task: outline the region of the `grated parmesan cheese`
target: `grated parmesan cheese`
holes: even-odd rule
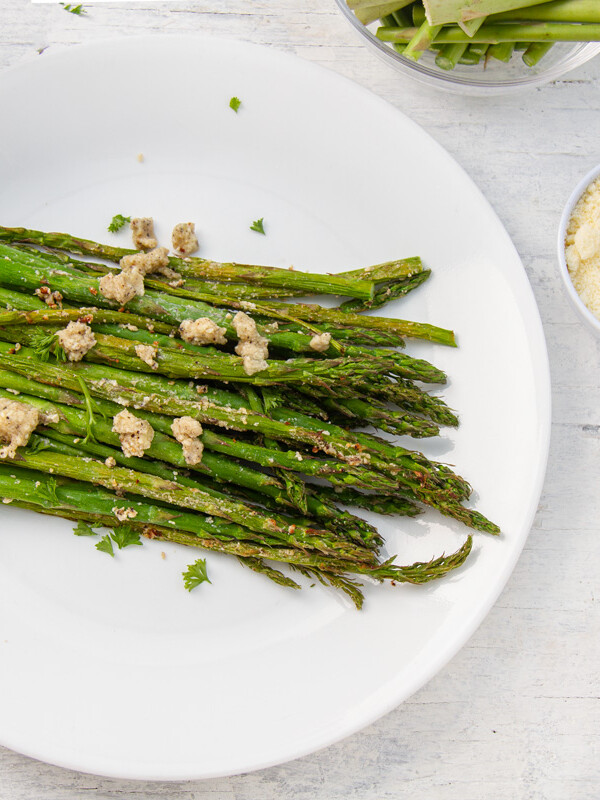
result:
[[[125,256],[120,260],[119,265],[124,273],[135,268],[144,276],[168,267],[169,261],[167,248],[161,247],[156,247],[148,252],[139,252]]]
[[[201,424],[195,419],[189,416],[184,416],[173,420],[171,425],[171,429],[176,440],[182,444],[182,448],[185,461],[188,465],[192,466],[199,463],[202,459],[204,445],[199,439],[203,431]]]
[[[135,218],[131,220],[130,227],[132,231],[132,236],[134,247],[140,250],[152,249],[157,247],[157,241],[155,237],[153,225],[153,218]]]
[[[310,341],[309,346],[314,350],[318,352],[324,352],[329,348],[331,339],[331,335],[328,331],[320,334],[313,336]]]
[[[267,360],[268,356],[268,341],[258,333],[255,321],[243,312],[237,312],[232,321],[233,326],[239,338],[235,351],[242,359],[244,370],[248,376],[268,368]]]
[[[195,225],[191,222],[179,223],[174,226],[172,233],[172,248],[178,257],[188,257],[198,249],[198,240],[195,233]]]
[[[144,283],[144,276],[164,268],[168,266],[168,249],[161,247],[156,247],[148,252],[140,251],[122,258],[119,263],[121,270],[119,274],[109,273],[99,279],[99,288],[102,295],[106,298],[115,301],[123,306],[137,296],[143,296],[145,292]]]
[[[190,319],[183,320],[179,327],[180,336],[183,341],[196,345],[217,344],[223,345],[227,343],[225,336],[226,328],[221,327],[207,317],[203,317],[194,320]]]
[[[588,187],[576,205],[570,218],[565,239],[565,253],[568,270],[574,287],[589,310],[600,320],[600,178],[596,178]]]
[[[129,519],[132,519],[136,517],[138,512],[131,507],[113,507],[112,511],[116,518],[121,522],[123,522]]]
[[[114,416],[113,421],[112,431],[118,434],[121,444],[122,453],[127,457],[143,457],[146,450],[151,446],[154,436],[154,431],[150,424],[146,421],[138,418],[127,410],[123,410]]]
[[[75,362],[80,360],[96,345],[96,340],[93,332],[87,324],[79,321],[71,321],[65,329],[59,331],[56,335],[61,346],[65,352],[69,361]]]
[[[134,347],[136,354],[140,359],[154,370],[158,369],[158,363],[156,360],[157,348],[150,345],[143,345],[141,344]]]
[[[109,273],[100,278],[99,283],[99,289],[101,293],[106,299],[113,300],[121,306],[125,305],[135,297],[144,295],[144,284],[143,275],[136,269],[131,269],[117,274],[113,273]]]
[[[0,459],[11,459],[15,457],[17,448],[26,445],[32,433],[40,422],[40,416],[38,410],[27,404],[5,398],[0,398],[0,442],[4,442],[4,446],[0,448]]]

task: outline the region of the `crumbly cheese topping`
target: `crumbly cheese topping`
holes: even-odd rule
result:
[[[116,460],[111,456],[110,456],[105,459],[105,464],[108,468],[112,468],[116,466]]]
[[[138,513],[136,510],[131,507],[116,507],[116,506],[112,508],[112,512],[118,520],[122,522],[136,517]]]
[[[110,300],[114,300],[123,306],[135,297],[144,295],[144,276],[157,271],[168,266],[168,249],[161,247],[156,247],[148,252],[139,252],[123,257],[120,261],[121,272],[117,274],[110,273],[102,277],[99,282],[99,289],[103,296]]]
[[[57,336],[59,342],[66,354],[69,361],[78,362],[96,345],[96,339],[92,330],[88,325],[80,321],[71,321],[65,329],[58,331]]]
[[[137,356],[154,370],[158,369],[158,363],[156,360],[157,348],[151,345],[140,345],[135,345],[135,351]]]
[[[13,459],[16,455],[17,448],[26,445],[32,433],[40,422],[39,410],[30,405],[6,398],[0,398],[0,442],[4,442],[4,446],[0,448],[0,459]]]
[[[325,333],[318,334],[312,337],[309,344],[310,348],[318,352],[324,352],[329,348],[331,339],[331,334],[328,332],[323,332]]]
[[[185,283],[180,273],[167,266],[160,266],[154,270],[154,274],[158,274],[166,278],[169,283],[173,288],[177,288],[184,285]]]
[[[168,267],[169,262],[168,249],[164,247],[156,247],[148,252],[139,252],[125,256],[120,260],[119,265],[124,272],[132,269],[136,269],[144,276]]]
[[[133,242],[135,248],[141,250],[154,249],[157,245],[157,241],[155,237],[152,218],[133,218],[130,224]]]
[[[136,269],[130,269],[117,274],[113,273],[109,273],[100,278],[99,283],[99,289],[102,295],[109,300],[113,300],[121,306],[125,305],[135,297],[144,295],[144,282],[143,275]]]
[[[195,233],[195,225],[191,222],[179,223],[174,226],[172,233],[172,248],[176,255],[180,257],[188,257],[198,249],[198,240]]]
[[[268,366],[266,359],[268,358],[268,340],[263,337],[258,333],[255,321],[243,312],[237,312],[232,321],[232,324],[238,336],[239,342],[234,351],[242,358],[244,371],[249,375],[265,370]]]
[[[203,432],[201,424],[195,419],[189,416],[185,416],[174,419],[171,425],[171,429],[176,440],[182,444],[184,459],[188,465],[193,466],[201,461],[204,447],[203,443],[198,438]]]
[[[227,343],[225,336],[226,328],[220,327],[213,321],[205,316],[194,320],[190,319],[183,320],[179,327],[180,336],[182,340],[192,344],[199,345],[216,344],[223,345]]]
[[[567,229],[565,240],[565,253],[568,270],[574,286],[584,303],[596,317],[600,318],[600,178],[596,178],[586,190],[574,208]]]
[[[127,457],[142,457],[147,449],[151,446],[154,436],[154,430],[148,422],[137,417],[125,409],[114,416],[113,421],[112,431],[118,434],[120,439],[122,452]]]

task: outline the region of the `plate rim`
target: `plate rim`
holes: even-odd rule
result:
[[[495,604],[509,581],[529,535],[539,503],[546,474],[551,436],[552,402],[551,378],[547,348],[540,311],[522,260],[504,224],[485,195],[462,166],[432,135],[399,109],[372,91],[334,70],[272,46],[202,33],[161,33],[130,36],[113,36],[73,45],[62,44],[44,55],[45,61],[77,57],[84,51],[116,46],[124,47],[133,42],[141,43],[162,40],[197,42],[202,39],[230,48],[269,54],[275,60],[295,65],[316,75],[325,72],[331,80],[344,84],[367,99],[402,117],[406,123],[429,141],[430,145],[449,159],[476,193],[489,214],[493,217],[520,266],[525,292],[520,301],[527,304],[528,318],[523,317],[527,339],[536,357],[532,379],[538,395],[538,430],[539,434],[537,468],[529,505],[523,524],[523,532],[513,546],[511,558],[507,559],[486,601],[459,627],[459,633],[410,685],[407,690],[378,704],[352,725],[345,724],[340,732],[333,736],[326,734],[314,737],[302,747],[292,747],[287,754],[266,758],[258,763],[240,763],[233,769],[182,773],[163,766],[153,774],[141,773],[136,769],[110,769],[101,757],[63,758],[41,754],[38,748],[27,746],[20,736],[2,737],[0,744],[26,756],[67,769],[112,778],[148,781],[176,781],[221,778],[264,769],[304,757],[343,740],[362,730],[397,708],[445,667],[469,641]],[[0,89],[14,75],[30,68],[37,69],[39,62],[31,58],[12,65],[0,72]]]

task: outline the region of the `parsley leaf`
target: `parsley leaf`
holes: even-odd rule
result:
[[[133,545],[142,545],[139,534],[129,525],[121,525],[113,529],[111,536],[112,539],[117,545],[119,549],[123,549],[125,547]]]
[[[105,535],[95,546],[97,550],[104,552],[108,554],[112,557],[114,557],[114,553],[113,546],[111,539],[109,535]]]
[[[97,534],[88,524],[80,520],[77,525],[73,530],[74,534],[78,536],[96,536]]]
[[[66,11],[75,15],[84,15],[87,13],[84,8],[82,4],[74,5],[67,3],[59,3]]]
[[[55,507],[60,505],[59,501],[56,494],[57,484],[55,478],[50,478],[36,486],[36,496],[42,506],[47,507]]]
[[[237,113],[241,105],[241,100],[237,97],[232,97],[229,103],[229,107]]]
[[[32,332],[31,338],[29,343],[32,348],[37,359],[46,362],[50,359],[50,354],[53,354],[58,361],[66,361],[68,356],[56,337],[56,334],[49,334],[37,329]]]
[[[120,214],[116,214],[112,219],[108,226],[107,230],[114,233],[118,231],[127,223],[131,223],[131,217],[127,216],[127,217]]]
[[[264,235],[265,235],[264,224],[264,218],[260,218],[252,223],[249,230],[255,231]]]
[[[83,394],[86,408],[86,436],[83,440],[83,443],[86,444],[91,441],[96,443],[96,439],[94,433],[94,426],[95,422],[93,402],[86,383],[80,375],[75,375]]]
[[[191,565],[189,565],[186,571],[182,573],[184,580],[185,588],[189,591],[204,582],[212,583],[209,578],[208,578],[205,559],[199,559]]]

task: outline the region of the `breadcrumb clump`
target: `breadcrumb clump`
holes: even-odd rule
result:
[[[111,456],[110,456],[105,459],[105,464],[108,468],[112,468],[116,466],[116,460]]]
[[[0,459],[13,459],[16,455],[17,448],[26,445],[32,433],[40,422],[40,416],[37,409],[27,404],[5,398],[0,398],[0,442],[4,442],[4,446],[0,448]]]
[[[133,242],[135,248],[141,250],[146,250],[156,248],[158,243],[155,237],[153,225],[153,218],[133,218],[130,224]]]
[[[175,419],[171,425],[171,429],[176,440],[182,444],[183,453],[186,464],[192,466],[201,462],[204,446],[198,437],[202,434],[203,430],[201,424],[195,419],[189,416],[184,416]]]
[[[135,351],[137,356],[154,370],[158,369],[158,363],[156,360],[157,348],[150,345],[135,345]]]
[[[324,352],[329,348],[331,339],[331,335],[328,331],[323,333],[319,334],[312,337],[309,344],[310,348],[318,352]]]
[[[138,418],[125,409],[114,416],[113,421],[112,431],[118,434],[120,439],[122,452],[127,457],[142,457],[147,449],[151,446],[154,436],[154,431],[150,424],[146,421]]]
[[[183,320],[179,327],[180,336],[183,341],[197,345],[215,344],[224,345],[228,342],[225,337],[226,329],[217,325],[215,322],[206,317],[202,317],[194,320],[190,319]]]
[[[132,519],[136,517],[138,512],[131,507],[113,507],[112,511],[116,518],[121,522],[123,522],[129,519]]]
[[[131,269],[117,274],[109,273],[100,278],[99,283],[99,289],[101,293],[106,299],[113,300],[121,306],[125,305],[135,297],[144,295],[144,284],[143,275],[136,269]]]
[[[172,248],[176,255],[180,257],[186,257],[197,251],[198,247],[198,240],[195,233],[195,227],[194,223],[189,222],[185,223],[179,223],[174,226],[172,233]]]
[[[132,269],[136,269],[144,276],[168,267],[169,262],[168,251],[166,247],[156,247],[148,252],[139,252],[125,256],[120,260],[119,265],[124,272]]]
[[[41,286],[36,289],[34,293],[37,297],[44,301],[50,308],[62,307],[63,295],[58,291],[52,291],[48,286]]]
[[[242,359],[244,370],[248,376],[268,368],[267,360],[268,356],[268,340],[263,337],[258,333],[255,321],[243,312],[237,312],[232,321],[233,326],[239,338],[235,351]]]
[[[79,361],[96,345],[96,340],[93,332],[87,324],[79,321],[71,321],[65,329],[61,330],[56,334],[60,345],[66,353],[68,360],[74,362]]]
[[[123,306],[135,297],[144,295],[144,277],[149,274],[155,272],[168,266],[168,249],[161,247],[157,247],[148,252],[139,252],[123,257],[120,261],[121,272],[117,274],[110,273],[102,277],[99,282],[99,289],[103,296],[116,302]]]

